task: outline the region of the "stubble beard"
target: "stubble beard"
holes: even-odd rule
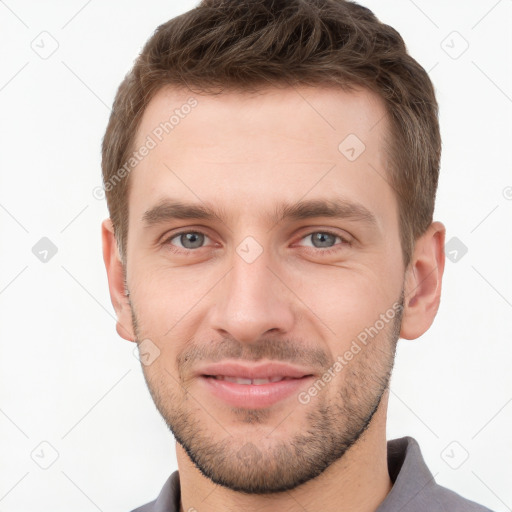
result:
[[[144,374],[150,393],[157,408],[176,439],[202,474],[216,484],[247,494],[271,494],[291,490],[318,476],[333,463],[341,459],[368,428],[388,387],[393,368],[403,309],[404,296],[402,291],[398,311],[389,325],[367,343],[327,386],[338,386],[335,396],[331,397],[327,389],[321,390],[306,406],[298,403],[294,411],[276,415],[268,409],[231,408],[232,412],[240,422],[248,424],[247,437],[237,439],[228,433],[212,414],[202,410],[199,416],[196,411],[203,408],[204,397],[192,397],[183,385],[165,368],[158,374],[152,373],[151,368],[143,366]],[[251,425],[263,425],[271,432],[290,413],[308,407],[304,422],[308,426],[284,441],[268,435],[258,440],[251,433]],[[139,323],[132,304],[132,318],[137,340],[143,339],[138,333]],[[212,433],[212,427],[223,432],[223,438],[217,441]],[[273,424],[269,424],[271,417],[275,417]]]

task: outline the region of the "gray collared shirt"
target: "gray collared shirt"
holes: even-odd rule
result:
[[[393,485],[392,489],[375,512],[492,512],[488,509],[469,500],[450,490],[437,484],[435,480],[425,463],[418,443],[414,438],[408,436],[388,441],[388,471]],[[133,512],[180,512],[180,491],[179,474],[176,470],[165,483],[157,499],[132,511]]]

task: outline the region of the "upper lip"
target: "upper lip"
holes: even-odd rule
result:
[[[233,362],[227,361],[203,366],[198,369],[197,375],[220,376],[236,377],[250,379],[266,379],[274,377],[279,377],[302,378],[302,377],[312,375],[312,372],[307,369],[280,362],[264,362],[257,364],[243,364],[239,362]]]

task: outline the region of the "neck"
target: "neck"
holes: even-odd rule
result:
[[[369,427],[343,457],[331,465],[319,476],[290,491],[267,495],[247,495],[216,485],[200,473],[181,446],[177,443],[176,452],[180,477],[181,496],[180,511],[225,512],[236,510],[243,510],[247,512],[269,512],[277,510],[285,510],[289,512],[302,512],[306,510],[320,510],[330,512],[375,512],[392,488],[392,483],[389,476],[387,463],[386,414],[389,391],[386,391]]]

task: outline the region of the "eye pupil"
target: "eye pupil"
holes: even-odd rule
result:
[[[335,236],[328,233],[318,232],[313,234],[312,238],[313,244],[316,247],[330,247],[335,241]]]
[[[196,248],[200,247],[204,241],[204,235],[197,233],[187,233],[181,235],[180,240],[181,244],[187,249]]]

